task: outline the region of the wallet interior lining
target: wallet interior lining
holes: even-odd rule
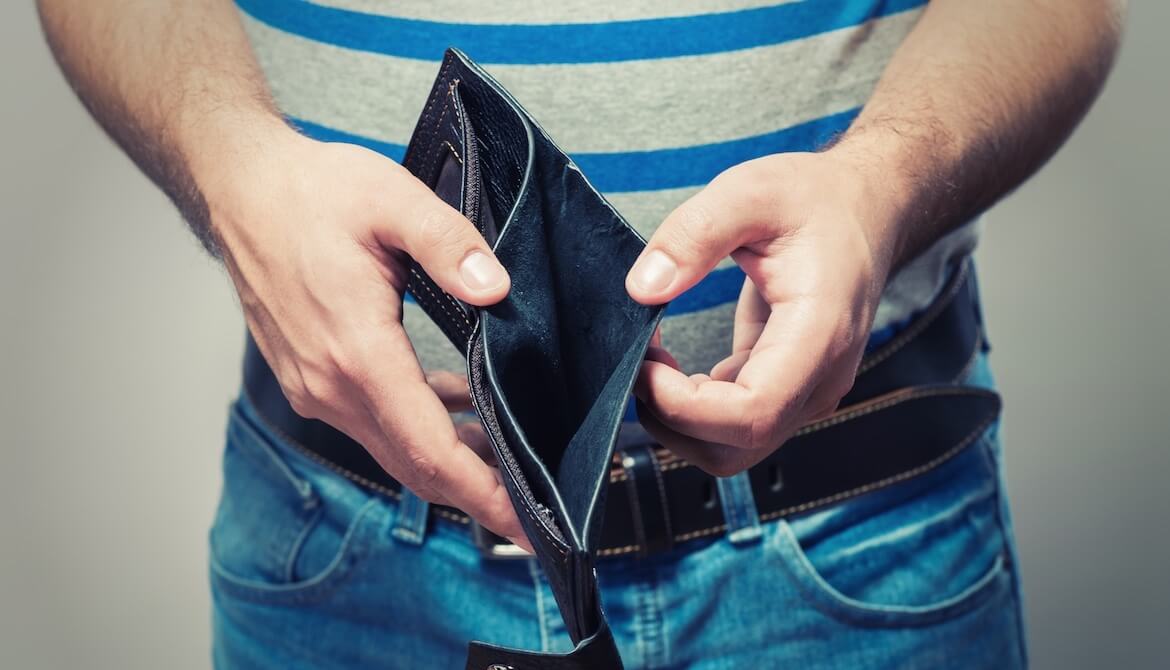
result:
[[[495,244],[495,253],[511,276],[512,288],[506,300],[480,312],[488,377],[492,382],[497,418],[542,504],[564,511],[565,520],[582,544],[590,544],[588,515],[609,470],[610,446],[623,414],[630,386],[657,321],[658,310],[635,303],[624,290],[624,276],[645,244],[590,186],[575,165],[566,161],[551,143],[510,109],[510,122],[471,127],[464,136],[478,138],[477,152],[464,151],[465,163],[474,152],[477,165],[463,165],[464,177],[483,178],[486,209],[496,221],[506,221]],[[472,93],[463,97],[473,119],[477,112],[499,114],[502,110],[476,110],[479,98]],[[527,178],[511,183],[508,178],[523,171]],[[532,141],[531,152],[518,150],[517,145]],[[531,153],[531,163],[517,164],[519,157]]]

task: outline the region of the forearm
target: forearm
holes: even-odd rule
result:
[[[872,183],[875,206],[885,210],[876,219],[894,228],[884,237],[892,267],[904,263],[943,234],[980,213],[1035,172],[1059,148],[1096,98],[1110,69],[1119,40],[1124,0],[932,0],[918,23],[889,64],[872,97],[850,129],[833,150],[854,157]]]
[[[202,175],[213,173],[213,165],[226,163],[268,134],[284,126],[270,99],[231,0],[37,0],[44,30],[63,72],[91,114],[141,169],[172,198],[201,241],[216,254]]]

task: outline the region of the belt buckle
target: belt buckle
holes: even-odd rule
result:
[[[492,560],[512,560],[530,558],[532,554],[485,528],[473,519],[470,523],[473,540],[483,557]]]

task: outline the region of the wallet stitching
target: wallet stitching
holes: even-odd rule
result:
[[[443,123],[452,105],[447,102],[454,100],[454,87],[458,82],[458,78],[449,83],[446,96],[443,96],[445,103],[441,108],[436,122],[428,134],[432,141],[437,138]],[[433,172],[436,163],[442,151],[431,151],[429,155],[426,168],[424,172],[428,179]],[[436,96],[436,99],[441,96]]]
[[[424,298],[418,302],[425,308],[429,302],[432,307],[437,306],[441,309],[450,317],[451,314],[429,283],[413,265],[410,272],[419,280],[418,284],[424,287],[430,296],[430,300],[416,293],[416,298]],[[441,110],[436,124],[431,129],[424,129],[426,141],[420,144],[424,146],[432,143],[450,107],[444,106]],[[467,316],[450,295],[442,291],[442,294],[461,316],[464,323],[470,326]],[[424,116],[429,115],[439,101],[443,96],[437,92],[429,100],[424,111]],[[426,160],[424,174],[429,174],[433,168],[439,152],[429,152],[429,156]],[[448,59],[441,68],[438,77],[441,80],[445,79],[454,61]],[[460,336],[466,337],[467,332],[456,320],[449,317],[448,321],[457,331]],[[448,96],[453,96],[454,88],[458,81],[457,79],[449,84],[447,91]]]
[[[441,96],[436,89],[430,98],[423,112],[424,117],[430,114],[436,104]],[[438,77],[439,80],[444,79],[453,62],[452,60],[446,60],[441,67]],[[433,131],[424,130],[428,139],[433,135]]]
[[[446,104],[446,99],[453,99],[453,93],[454,81],[448,89],[448,94],[445,98],[445,104],[441,107],[437,120],[429,134],[432,140],[436,139],[450,108],[450,104]],[[434,169],[436,163],[441,152],[435,151],[431,151],[428,160],[424,173],[429,179]]]
[[[451,104],[445,104],[441,109],[437,120],[429,135],[432,141],[437,137],[442,125],[455,101],[456,89],[460,79],[455,78],[448,84],[446,96],[442,96]],[[470,322],[462,308],[451,295],[440,289],[438,296],[428,285],[428,291],[447,315],[452,316],[442,303],[447,302],[454,311],[458,312],[466,324],[470,327]],[[424,174],[431,174],[442,151],[432,151],[430,155]],[[461,167],[464,163],[458,153],[449,141],[444,140],[440,145],[445,144],[450,147]],[[465,338],[468,334],[466,330],[459,326],[459,334]],[[455,123],[459,123],[458,115],[454,115]],[[460,125],[457,129],[461,135],[463,130]],[[445,74],[441,71],[440,78]],[[441,96],[435,96],[436,101]]]
[[[548,540],[549,545],[559,554],[562,559],[566,558],[569,552],[561,547],[562,540],[556,538],[546,526],[546,521],[536,515],[529,505],[520,505],[524,510],[526,515],[533,521],[538,530],[544,538]],[[514,473],[508,473],[514,478]]]
[[[437,122],[426,131],[427,145],[432,145],[448,109],[445,105],[440,110]],[[423,173],[428,180],[433,169],[436,158],[435,152],[428,152]],[[423,114],[428,115],[440,99],[446,97],[436,91],[436,95],[433,96],[426,109]],[[449,64],[446,64],[440,74],[440,78],[444,77]],[[448,89],[448,96],[450,93],[450,89]]]
[[[451,324],[458,329],[460,335],[466,337],[468,334],[467,330],[455,318],[455,316],[439,298],[429,284],[415,268],[411,266],[410,270],[413,275],[419,279],[419,283],[430,295],[434,302],[432,303],[442,309],[449,319]],[[472,326],[465,313],[461,310],[457,310],[459,316],[467,327]]]
[[[442,145],[443,145],[449,148],[457,162],[462,166],[464,164],[463,160],[455,146],[448,140],[443,140]]]

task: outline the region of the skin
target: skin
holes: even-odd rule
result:
[[[274,106],[230,0],[38,0],[44,30],[63,71],[96,120],[173,200],[209,251],[222,259],[239,295],[246,322],[297,413],[326,421],[363,444],[388,472],[427,500],[459,507],[492,531],[529,547],[477,425],[454,426],[448,412],[469,408],[466,380],[453,374],[424,374],[400,322],[409,253],[446,291],[471,304],[489,305],[505,297],[510,281],[472,225],[395,162],[357,146],[308,140],[286,125]],[[1031,174],[1057,149],[1094,99],[1107,73],[1118,39],[1122,3],[1108,0],[934,0],[888,67],[873,99],[841,140],[822,153],[771,155],[729,169],[667,218],[626,280],[631,296],[644,303],[664,303],[696,283],[729,253],[749,275],[736,312],[734,353],[706,375],[685,376],[658,341],[636,385],[647,429],[661,442],[715,475],[730,475],[760,461],[803,423],[832,411],[851,384],[883,286],[896,268],[943,233],[978,213]]]
[[[657,230],[627,278],[629,295],[646,304],[667,302],[695,284],[728,254],[748,274],[736,310],[732,354],[705,374],[685,375],[662,347],[652,348],[636,386],[642,423],[658,441],[714,475],[733,475],[763,460],[801,426],[830,414],[852,386],[882,291],[892,273],[943,234],[980,213],[1038,169],[1066,139],[1100,91],[1118,46],[1124,3],[1111,0],[933,0],[889,64],[872,97],[842,139],[823,152],[772,155],[734,166],[676,209]]]

